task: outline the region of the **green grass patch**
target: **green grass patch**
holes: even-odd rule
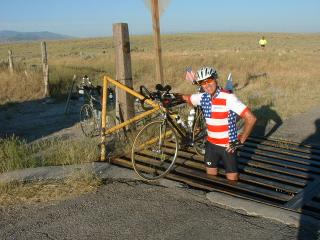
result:
[[[24,140],[14,136],[6,139],[0,139],[0,173],[6,172],[18,169],[43,166],[66,165],[89,162],[95,161],[99,159],[99,155],[98,140],[86,138],[80,139],[64,139],[58,138],[42,140],[32,143],[28,143]]]

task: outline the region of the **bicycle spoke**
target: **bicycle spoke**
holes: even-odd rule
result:
[[[193,136],[194,148],[197,154],[202,155],[206,154],[205,153],[205,146],[207,134],[206,125],[205,120],[201,111],[199,111],[194,124],[193,131]]]
[[[96,128],[96,120],[94,116],[94,112],[93,108],[89,105],[88,104],[84,104],[81,108],[80,113],[80,122],[81,128],[85,136],[90,137],[91,137],[94,135]]]
[[[162,121],[155,121],[147,125],[139,132],[134,141],[132,149],[132,158],[133,166],[137,174],[141,177],[147,180],[154,180],[164,176],[166,174],[167,174],[172,167],[176,158],[178,147],[177,139],[175,134],[171,127]],[[173,143],[174,154],[170,153],[167,148],[172,148],[172,141]]]

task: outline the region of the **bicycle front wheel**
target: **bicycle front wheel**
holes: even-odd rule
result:
[[[140,131],[135,138],[132,147],[132,153],[131,157],[134,170],[140,177],[146,180],[155,180],[165,176],[172,168],[176,159],[178,151],[178,141],[176,133],[168,122],[159,120],[160,121],[154,121],[148,124],[143,128]]]
[[[201,110],[199,110],[199,114],[196,117],[195,122],[193,128],[193,138],[194,148],[197,154],[200,155],[204,155],[205,153],[205,145],[207,137],[207,131],[205,119]]]

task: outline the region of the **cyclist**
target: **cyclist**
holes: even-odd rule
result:
[[[267,41],[263,35],[262,37],[259,41],[259,46],[260,44],[261,49],[264,49],[267,43]]]
[[[217,82],[218,74],[214,68],[208,67],[204,67],[197,71],[196,77],[196,81],[206,92],[189,95],[181,95],[184,101],[195,106],[199,105],[202,107],[206,121],[208,134],[204,159],[206,166],[206,171],[208,175],[218,175],[218,168],[217,168],[219,160],[222,160],[224,164],[226,172],[226,176],[228,180],[236,181],[239,177],[236,159],[236,155],[235,150],[242,144],[243,144],[249,135],[256,121],[256,118],[247,106],[246,106],[232,93],[219,87]],[[237,136],[236,121],[236,115],[238,115],[244,119],[244,129],[241,135]]]

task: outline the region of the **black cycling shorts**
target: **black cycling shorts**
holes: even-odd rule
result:
[[[236,153],[229,153],[226,151],[226,147],[219,146],[208,142],[206,144],[204,160],[205,163],[207,168],[217,168],[218,166],[219,161],[222,160],[226,173],[234,173],[238,172],[238,167],[236,159]]]

